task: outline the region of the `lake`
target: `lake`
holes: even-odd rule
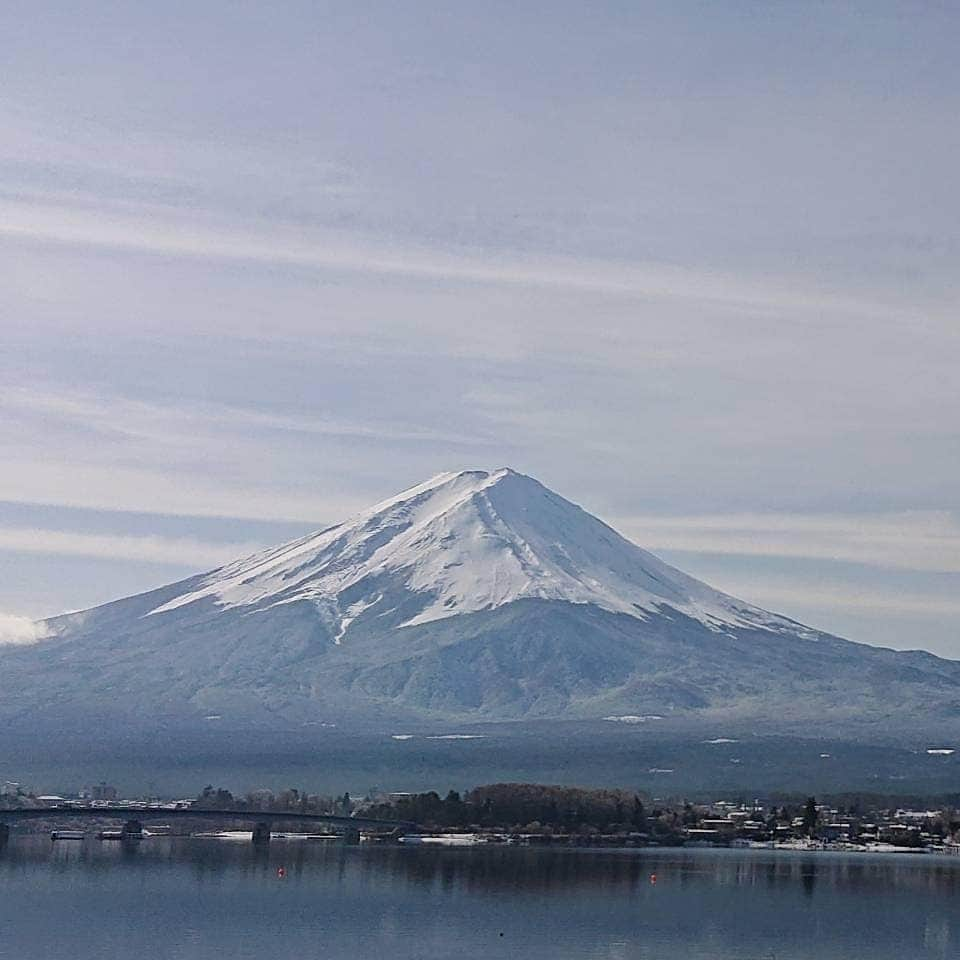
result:
[[[247,843],[192,839],[146,839],[134,851],[93,840],[52,842],[45,837],[15,837],[0,853],[0,958],[14,960],[103,957],[192,959],[213,957],[370,958],[389,960],[466,958],[652,960],[793,960],[956,958],[960,953],[960,858],[735,850],[559,850],[513,847],[434,849],[276,841],[264,850]]]

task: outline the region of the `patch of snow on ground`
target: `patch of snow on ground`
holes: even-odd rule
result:
[[[434,735],[426,736],[425,739],[430,740],[468,740],[485,739],[485,735],[453,734],[447,734],[445,735]]]
[[[341,619],[338,631],[334,638],[334,643],[338,645],[340,644],[350,625],[355,621],[358,616],[378,603],[382,598],[382,594],[378,594],[376,597],[368,601],[364,600],[355,603],[348,608],[345,616]]]
[[[622,716],[607,716],[601,719],[610,722],[615,722],[627,724],[640,724],[652,721],[664,720],[661,715],[624,715]]]
[[[422,739],[435,741],[442,740],[473,740],[486,739],[486,735],[458,734],[445,734],[443,735],[424,735]],[[415,735],[407,734],[395,734],[390,737],[398,741],[407,741],[415,738]]]
[[[252,836],[252,832],[248,830],[243,831],[237,830],[223,831],[197,833],[192,835],[192,839],[207,839],[237,842],[243,841],[249,843]]]

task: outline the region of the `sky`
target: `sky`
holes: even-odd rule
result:
[[[742,598],[854,640],[960,657],[960,159],[960,11],[954,3],[814,2],[367,3],[363,2],[7,2],[0,6],[0,641],[30,637],[32,620],[148,589],[328,524],[444,469],[512,467],[538,478],[676,566]]]

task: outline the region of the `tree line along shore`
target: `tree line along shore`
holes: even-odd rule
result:
[[[597,789],[526,783],[494,783],[464,791],[393,793],[371,790],[365,795],[324,796],[295,789],[281,791],[259,790],[236,796],[228,789],[208,786],[195,797],[176,801],[120,800],[116,789],[102,785],[93,792],[106,812],[111,804],[154,803],[206,811],[225,810],[269,814],[275,822],[284,811],[317,816],[361,817],[416,824],[426,833],[519,838],[526,842],[614,843],[626,845],[804,845],[874,847],[960,852],[960,796],[916,797],[850,794],[821,798],[786,795],[747,800],[743,798],[707,800],[659,799],[640,791]],[[37,796],[19,789],[0,796],[0,809],[77,802],[68,797]],[[292,830],[304,828],[291,822]]]

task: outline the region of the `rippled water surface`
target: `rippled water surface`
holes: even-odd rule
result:
[[[875,856],[727,850],[561,851],[503,847],[442,850],[275,841],[266,851],[247,843],[149,838],[133,851],[95,841],[54,843],[38,837],[13,839],[0,853],[0,958],[107,958],[313,957],[405,960],[409,958],[593,958],[709,960],[960,958],[960,861],[932,856]]]

